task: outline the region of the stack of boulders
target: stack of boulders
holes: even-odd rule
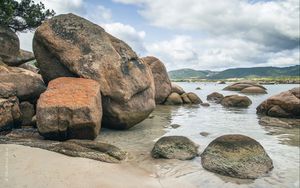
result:
[[[223,90],[232,91],[240,91],[241,93],[250,94],[264,94],[268,93],[266,91],[267,89],[258,83],[251,81],[242,81],[230,85],[224,88]]]
[[[195,93],[191,92],[186,93],[183,89],[183,88],[178,85],[174,83],[172,83],[171,86],[171,93],[167,98],[164,104],[169,105],[174,105],[191,104],[200,104],[204,103],[202,101]]]
[[[228,107],[237,107],[244,108],[249,106],[253,103],[252,102],[249,97],[245,96],[237,95],[229,95],[224,97],[223,94],[221,94],[217,92],[213,92],[207,96],[207,100],[215,103],[220,104],[223,106]]]
[[[0,92],[1,105],[0,118],[10,119],[1,121],[1,127],[11,128],[21,125],[36,125],[40,134],[48,139],[63,140],[72,138],[93,139],[98,135],[102,126],[115,129],[128,129],[147,118],[157,104],[167,104],[175,93],[179,95],[181,103],[202,103],[198,96],[192,93],[186,93],[178,86],[172,85],[164,65],[159,59],[150,56],[141,58],[124,42],[107,33],[103,28],[85,19],[73,14],[65,14],[56,16],[46,21],[38,27],[34,35],[33,44],[34,55],[20,50],[18,36],[8,29],[0,29],[1,40],[6,41],[1,44],[0,81]],[[24,62],[31,60],[35,57],[35,66]]]

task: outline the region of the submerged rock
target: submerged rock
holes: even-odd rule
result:
[[[150,68],[145,62],[138,58],[137,54],[125,43],[105,32],[103,28],[85,19],[73,14],[63,14],[52,18],[46,21],[36,30],[33,42],[33,48],[36,58],[38,67],[45,81],[47,82],[58,77],[81,77],[95,80],[100,84],[103,104],[103,120],[102,125],[109,128],[123,129],[127,129],[146,119],[155,107],[155,88],[152,73]]]
[[[43,140],[39,135],[35,129],[20,129],[18,130],[14,130],[6,135],[0,135],[0,144],[14,144],[28,146],[47,150],[63,154],[68,156],[85,158],[111,163],[118,163],[126,159],[127,153],[123,151],[119,148],[113,145],[99,142],[95,141],[81,140],[70,140],[62,142],[57,141]]]
[[[160,138],[155,144],[154,147],[151,152],[153,158],[159,158],[174,159],[185,160],[189,160],[195,158],[198,154],[198,147],[196,144],[186,137],[182,136],[168,136]]]
[[[183,104],[183,101],[180,95],[179,94],[174,92],[175,93],[171,93],[168,97],[165,103],[163,104],[168,105],[179,105]]]
[[[265,126],[279,127],[290,128],[300,128],[300,119],[284,118],[271,117],[267,116],[264,116],[259,118],[259,124]]]
[[[200,132],[199,134],[204,137],[206,137],[211,133],[205,132]]]
[[[220,103],[224,97],[223,95],[217,92],[214,92],[212,93],[207,96],[207,100],[210,101],[212,101],[216,103]]]
[[[42,93],[46,90],[46,87],[40,75],[30,71],[21,68],[15,67],[10,67],[4,64],[0,64],[0,82],[2,83],[6,83],[11,84],[13,88],[14,87],[16,91],[16,95],[19,99],[21,101],[36,101],[37,99],[40,95]]]
[[[267,94],[266,90],[260,87],[254,86],[250,86],[252,87],[248,87],[241,90],[241,93],[250,94]]]
[[[46,91],[40,97],[37,104],[37,111],[36,115],[37,121],[37,126],[39,133],[47,139],[64,140],[73,138],[78,139],[95,139],[99,133],[101,125],[102,112],[100,86],[96,81],[88,79],[78,78],[73,78],[61,77],[50,82]]]
[[[236,107],[245,108],[251,105],[252,103],[252,102],[247,96],[233,95],[228,95],[230,96],[226,96],[222,99],[221,104],[226,107]]]
[[[160,60],[155,57],[149,56],[145,57],[141,59],[146,62],[149,66],[150,67],[154,78],[155,90],[155,100],[157,104],[161,104],[165,102],[166,98],[170,95],[172,87],[171,86],[171,82],[168,75],[167,71],[164,65]]]
[[[215,173],[236,178],[249,179],[255,179],[259,177],[264,175],[273,169],[273,162],[259,142],[249,137],[242,135],[225,135],[215,139],[215,140],[210,143],[201,155],[201,159],[202,165],[205,169]]]
[[[264,101],[256,108],[257,112],[257,114],[262,114],[274,117],[291,118],[296,118],[300,119],[300,87],[298,87],[291,90],[280,93],[271,97]]]

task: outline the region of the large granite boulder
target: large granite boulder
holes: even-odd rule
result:
[[[214,92],[212,93],[207,96],[207,100],[210,101],[217,103],[220,103],[224,97],[223,94],[221,94],[217,92]]]
[[[199,96],[192,92],[188,92],[190,93],[187,93],[187,96],[190,100],[192,104],[199,104],[204,103],[202,101],[199,97]]]
[[[20,48],[20,44],[19,39],[15,32],[13,32],[10,28],[6,27],[4,27],[0,25],[0,56],[3,60],[4,59],[14,56],[17,56],[19,52]]]
[[[149,56],[142,58],[149,66],[150,67],[154,78],[155,88],[155,100],[157,104],[161,104],[165,102],[166,98],[170,95],[172,87],[171,86],[171,82],[168,75],[167,71],[164,65],[160,60],[155,57]]]
[[[242,135],[224,135],[213,140],[207,147],[201,155],[202,166],[206,169],[212,172],[227,176],[238,178],[247,179],[255,179],[266,174],[273,168],[273,164],[271,159],[260,144],[260,143],[253,139],[249,137]]]
[[[298,87],[287,91],[283,92],[273,96],[262,102],[256,109],[258,114],[262,114],[274,117],[291,118],[300,118],[300,87]]]
[[[194,158],[199,155],[198,154],[198,146],[192,141],[186,137],[182,136],[167,136],[159,139],[155,144],[151,152],[153,158],[163,158],[170,159],[189,160]]]
[[[224,88],[223,90],[234,91],[241,91],[246,88],[251,87],[258,87],[264,90],[266,90],[266,88],[259,84],[255,82],[251,81],[242,81],[240,82],[234,83]]]
[[[100,131],[102,114],[101,97],[100,86],[96,81],[88,79],[61,77],[50,82],[46,91],[40,97],[37,104],[36,116],[38,132],[47,139],[64,140],[73,138],[78,139],[92,139],[96,138]]]
[[[168,97],[164,104],[167,105],[182,105],[183,103],[183,101],[180,95],[179,94],[174,92],[175,93],[171,93]]]
[[[58,77],[81,77],[95,80],[100,83],[103,106],[103,126],[111,128],[122,129],[126,129],[131,127],[145,119],[152,112],[155,107],[155,91],[153,78],[151,70],[147,64],[139,58],[136,54],[127,44],[105,32],[101,27],[73,14],[67,14],[54,17],[44,22],[35,32],[33,43],[33,48],[36,58],[38,67],[45,81],[47,82]]]
[[[0,82],[3,83],[8,83],[12,85],[16,90],[16,95],[19,99],[21,101],[36,101],[40,94],[45,91],[46,87],[40,75],[33,72],[21,68],[15,67],[10,67],[0,62]]]
[[[247,96],[233,95],[228,95],[230,96],[226,96],[222,99],[221,104],[222,105],[226,107],[236,107],[245,108],[251,105],[252,103],[252,102]]]

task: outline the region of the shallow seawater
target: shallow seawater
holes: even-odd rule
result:
[[[147,119],[138,125],[131,129],[126,131],[115,131],[103,129],[97,140],[109,142],[116,145],[127,151],[130,154],[126,163],[134,165],[147,171],[155,177],[159,178],[163,185],[164,179],[170,177],[178,179],[178,181],[187,183],[196,187],[251,187],[255,188],[266,187],[299,187],[299,165],[300,159],[299,142],[300,128],[289,129],[277,127],[265,127],[258,124],[258,117],[256,114],[256,107],[264,100],[273,95],[298,86],[298,85],[283,85],[268,85],[264,86],[268,89],[268,94],[258,95],[247,95],[253,102],[251,106],[245,109],[235,108],[225,108],[218,104],[210,103],[210,107],[204,107],[196,105],[174,106],[157,106],[156,110],[152,113],[153,117]],[[216,175],[203,169],[201,165],[201,158],[198,157],[190,161],[186,161],[159,159],[152,159],[150,155],[151,150],[156,140],[162,136],[171,135],[180,135],[187,136],[199,145],[200,154],[210,142],[216,138],[225,134],[243,134],[253,138],[260,142],[274,162],[274,169],[267,176],[254,180],[243,180]],[[181,86],[188,92],[195,92],[204,101],[206,101],[206,96],[214,91],[219,92],[224,95],[237,94],[237,92],[225,91],[221,90],[227,85],[223,85],[212,83],[183,83],[176,83]],[[177,124],[182,125],[178,128],[174,129],[169,126],[172,124]],[[199,132],[208,132],[208,136],[201,136]],[[198,86],[202,90],[195,90]]]

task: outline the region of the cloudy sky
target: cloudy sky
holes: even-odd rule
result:
[[[54,10],[58,14],[71,12],[86,18],[100,25],[108,32],[128,43],[140,56],[152,55],[157,57],[164,62],[168,70],[173,70],[181,68],[191,68],[201,70],[221,70],[234,67],[275,66],[281,67],[299,64],[299,0],[180,0],[62,0],[35,0],[36,2],[41,1],[49,8]],[[20,34],[21,44],[22,49],[31,50],[31,44],[33,33]]]

